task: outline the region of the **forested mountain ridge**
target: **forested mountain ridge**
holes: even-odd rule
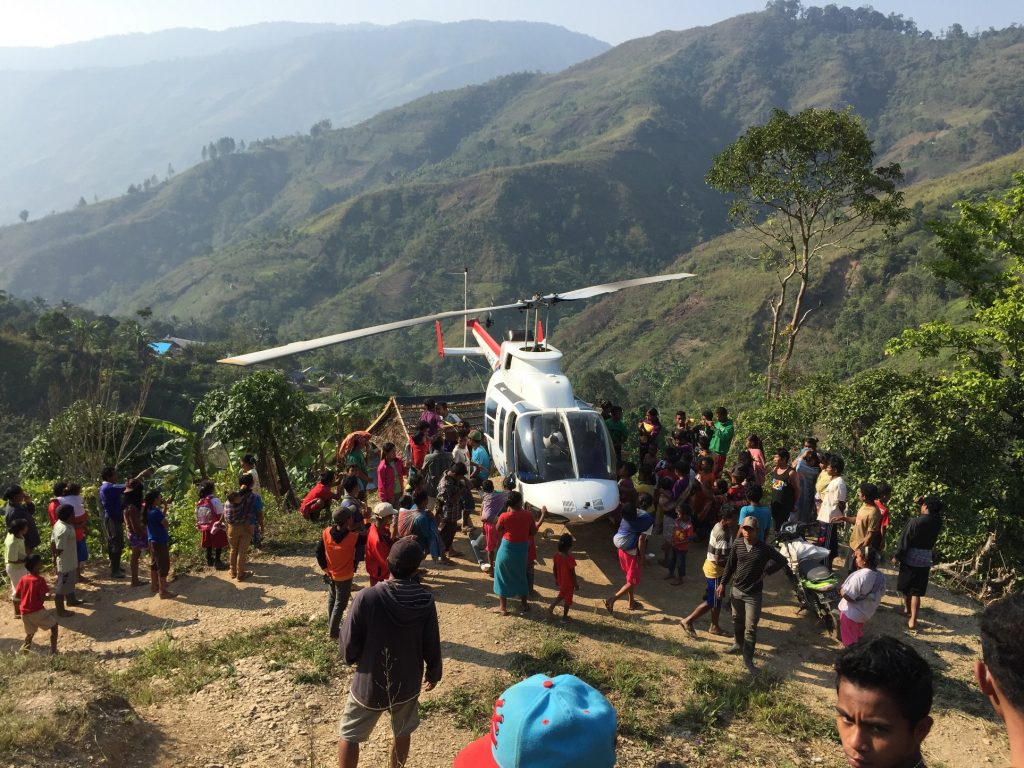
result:
[[[483,302],[666,268],[692,247],[726,230],[725,201],[702,182],[713,155],[750,125],[764,120],[772,107],[853,106],[864,119],[880,156],[902,162],[911,180],[938,177],[1018,149],[1024,125],[1024,86],[1019,77],[1024,31],[1014,28],[973,37],[957,34],[934,40],[897,18],[843,9],[833,16],[789,13],[775,9],[708,27],[635,40],[555,75],[515,75],[481,86],[428,96],[348,129],[265,143],[219,157],[146,192],[0,231],[0,255],[6,287],[18,293],[76,300],[105,311],[130,311],[148,304],[160,315],[267,323],[280,341],[451,306],[458,291],[448,272],[473,267],[472,301]],[[414,350],[413,341],[382,341],[390,350]]]
[[[304,133],[324,118],[345,126],[428,93],[486,81],[516,71],[556,71],[608,49],[607,44],[549,24],[469,21],[450,24],[407,24],[390,27],[313,25],[263,25],[220,32],[173,30],[150,36],[113,38],[38,52],[0,49],[0,143],[18,150],[0,157],[0,222],[13,222],[21,209],[37,219],[46,213],[122,193],[131,183],[149,183],[200,162],[200,147],[225,136],[247,142],[259,137]],[[63,61],[66,68],[51,68]]]

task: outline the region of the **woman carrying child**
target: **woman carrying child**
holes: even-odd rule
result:
[[[225,570],[228,566],[222,559],[223,550],[228,547],[228,541],[223,503],[215,495],[215,486],[213,481],[207,480],[201,483],[198,490],[199,499],[196,506],[196,521],[197,527],[201,534],[201,548],[205,550],[207,564],[217,570]]]
[[[872,618],[880,604],[885,592],[885,576],[877,570],[879,552],[876,548],[864,545],[855,550],[856,568],[847,578],[840,589],[841,600],[839,604],[840,618],[840,637],[844,646],[848,647],[862,639],[865,624]]]

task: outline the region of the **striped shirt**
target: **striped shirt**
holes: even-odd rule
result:
[[[721,584],[726,585],[734,578],[734,587],[745,594],[754,595],[761,594],[763,587],[763,578],[787,565],[786,557],[760,540],[750,546],[742,537],[738,537],[729,555]]]

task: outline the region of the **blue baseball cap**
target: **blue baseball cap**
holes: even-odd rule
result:
[[[552,678],[539,673],[512,686],[495,702],[490,733],[469,744],[456,757],[453,768],[612,768],[616,761],[615,747],[617,718],[615,710],[601,693],[574,675],[562,675]]]

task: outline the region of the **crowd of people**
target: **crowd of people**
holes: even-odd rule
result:
[[[886,594],[886,578],[878,568],[885,551],[898,568],[897,585],[909,629],[916,628],[942,523],[942,503],[933,497],[919,498],[919,511],[896,538],[888,533],[890,487],[884,482],[858,484],[855,511],[842,457],[819,451],[816,439],[808,437],[794,455],[782,447],[767,457],[760,439],[753,434],[733,453],[736,429],[725,408],[704,412],[696,422],[680,410],[666,429],[652,407],[636,425],[632,441],[620,407],[605,402],[601,407],[616,458],[620,505],[611,515],[614,548],[624,583],[602,601],[609,614],[623,598],[629,610],[644,609],[636,594],[645,573],[660,563],[671,586],[685,583],[690,545],[704,544],[702,600],[681,622],[684,637],[697,637],[697,622],[709,615],[708,634],[733,637],[726,653],[738,655],[753,675],[765,577],[792,566],[772,543],[787,526],[798,524],[827,552],[826,567],[836,569],[844,529],[849,529],[849,555],[837,566],[846,571],[840,585],[840,636],[845,647],[836,664],[838,729],[851,764],[901,768],[923,765],[919,749],[930,728],[931,671],[911,647],[892,638],[865,636],[865,629]],[[356,668],[341,721],[338,757],[341,768],[356,766],[360,749],[383,712],[389,712],[394,738],[391,765],[404,765],[418,720],[417,696],[440,682],[442,671],[440,632],[426,564],[442,570],[453,565],[459,532],[464,534],[473,559],[492,579],[497,613],[508,615],[511,600],[526,612],[536,592],[537,537],[548,510],[529,511],[512,478],[495,477],[483,434],[438,404],[428,401],[406,445],[384,442],[375,457],[368,433],[356,433],[339,448],[337,469],[324,470],[298,507],[307,521],[327,520],[314,550],[327,590],[328,635]],[[57,653],[57,619],[81,603],[74,590],[89,554],[84,535],[88,520],[79,484],[57,483],[48,505],[55,613],[42,607],[50,586],[42,576],[41,537],[33,503],[18,485],[5,492],[6,562],[15,614],[24,622],[27,651],[37,630],[50,630],[51,651]],[[158,489],[144,490],[145,472],[122,483],[114,467],[103,470],[98,499],[112,576],[140,586],[139,559],[149,553],[152,592],[164,600],[176,597],[168,588],[169,542],[164,500]],[[254,457],[247,455],[236,486],[221,501],[211,480],[199,484],[195,518],[207,564],[241,582],[250,577],[247,554],[265,524]],[[1022,729],[1020,651],[1006,649],[1004,613],[1023,619],[1019,601],[991,610],[996,618],[982,625],[985,656],[977,671],[979,686],[1013,731]],[[567,619],[580,586],[571,533],[563,533],[551,562],[556,596],[545,608]],[[583,681],[529,679],[507,691],[502,711],[526,689],[543,701],[555,694],[600,705]],[[519,764],[501,738],[464,750],[455,765],[477,765],[487,751],[497,766]],[[612,763],[604,757],[586,761],[590,765],[614,764],[614,710],[610,711]],[[369,578],[369,587],[352,593],[361,564]],[[731,632],[720,624],[725,605],[733,615]],[[129,574],[122,570],[122,554],[127,540]],[[569,754],[558,765],[578,765]],[[569,718],[568,733],[583,726]],[[878,737],[883,721],[891,739]]]

